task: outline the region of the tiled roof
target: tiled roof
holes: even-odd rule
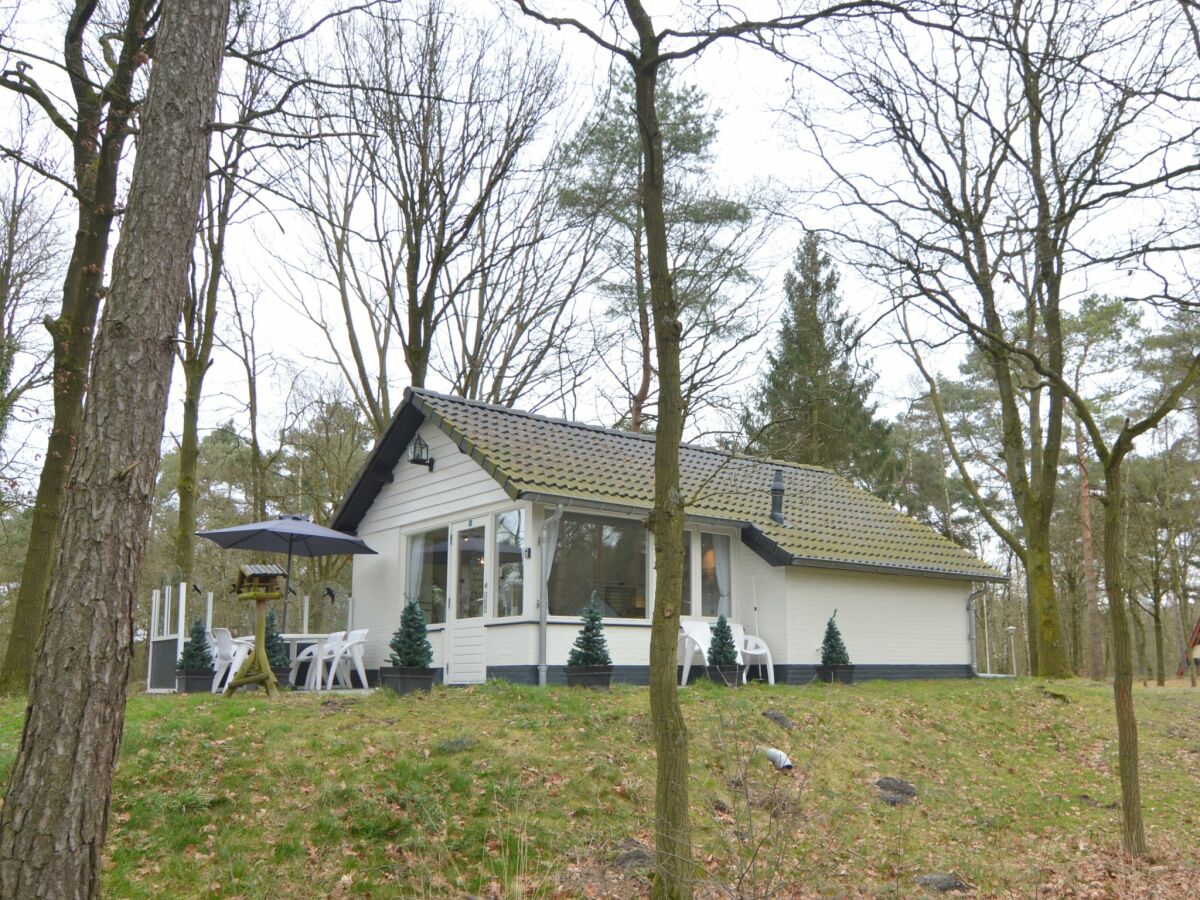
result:
[[[1001,574],[939,533],[905,515],[829,470],[684,445],[681,449],[681,483],[688,516],[740,525],[745,542],[776,564],[811,565],[912,573],[975,580],[1001,580]],[[336,517],[335,527],[353,530],[379,490],[379,481],[370,473],[390,471],[422,419],[436,424],[487,471],[513,497],[563,498],[588,504],[646,510],[652,506],[654,486],[654,438],[561,420],[410,388],[404,403]],[[771,483],[775,470],[783,471],[783,524],[771,520]]]

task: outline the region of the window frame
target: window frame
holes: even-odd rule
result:
[[[571,515],[589,517],[595,519],[619,520],[640,526],[643,535],[644,583],[646,602],[646,615],[642,617],[605,616],[603,620],[606,625],[651,627],[654,613],[654,558],[652,536],[643,523],[643,519],[637,516],[603,510],[595,510],[584,506],[564,508],[563,514],[564,518]],[[550,613],[549,608],[553,599],[547,596],[548,615],[546,620],[550,624],[579,624],[581,618],[576,615]],[[539,524],[539,529],[548,516],[553,515],[553,507],[545,506]],[[538,620],[535,614],[534,621]]]
[[[685,525],[684,533],[689,540],[690,597],[685,598],[686,609],[681,609],[681,617],[690,620],[712,622],[717,621],[717,615],[708,616],[702,615],[702,563],[701,552],[702,534],[719,535],[725,537],[730,543],[730,621],[735,621],[735,601],[737,596],[738,578],[738,569],[737,536],[730,530],[689,523]]]
[[[527,590],[530,572],[530,513],[524,506],[514,506],[493,512],[490,517],[491,537],[488,547],[494,557],[492,561],[489,589],[491,595],[490,614],[484,617],[490,621],[509,623],[530,620],[530,615],[526,611],[528,605]],[[501,516],[509,513],[515,513],[521,517],[522,533],[519,551],[522,569],[521,594],[521,612],[503,616],[499,615],[500,563],[498,544],[499,538],[499,520]]]
[[[449,596],[450,558],[450,538],[453,522],[444,522],[437,521],[401,533],[401,573],[399,598],[401,611],[408,600],[407,589],[409,576],[408,567],[411,561],[411,542],[414,537],[445,529],[447,537],[447,556],[445,566],[447,582],[443,589],[444,595]],[[426,622],[427,631],[440,631],[446,627],[448,616],[444,602],[441,622]]]

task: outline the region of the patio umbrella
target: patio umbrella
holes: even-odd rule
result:
[[[298,515],[282,515],[270,520],[197,533],[201,537],[211,540],[224,549],[253,550],[287,554],[284,600],[283,625],[285,627],[293,555],[309,557],[349,554],[376,554],[374,550],[359,538],[313,523],[307,517]]]

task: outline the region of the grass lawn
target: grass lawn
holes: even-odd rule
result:
[[[393,897],[640,896],[647,890],[645,848],[652,846],[653,767],[646,689],[619,686],[608,694],[496,684],[466,689],[437,689],[429,696],[291,694],[275,702],[248,693],[228,701],[205,696],[136,696],[130,699],[122,756],[115,784],[104,884],[108,897]],[[1115,733],[1109,688],[1084,682],[868,682],[849,688],[753,686],[735,691],[702,684],[681,693],[691,735],[693,828],[703,896],[922,896],[917,875],[955,872],[981,896],[1182,897],[1200,892],[1200,692],[1178,685],[1136,691],[1142,743],[1142,787],[1152,860],[1136,867],[1119,854]],[[7,773],[20,735],[21,706],[0,705],[0,764]],[[873,783],[883,775],[906,779],[919,793],[908,805],[888,806]],[[781,774],[753,750],[762,743],[785,749],[797,766]],[[783,713],[797,726],[790,731],[761,715],[766,709]]]

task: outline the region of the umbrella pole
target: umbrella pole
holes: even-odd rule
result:
[[[280,632],[287,633],[287,615],[290,590],[290,580],[292,567],[293,553],[293,545],[289,541],[289,547],[287,561],[281,623]]]

